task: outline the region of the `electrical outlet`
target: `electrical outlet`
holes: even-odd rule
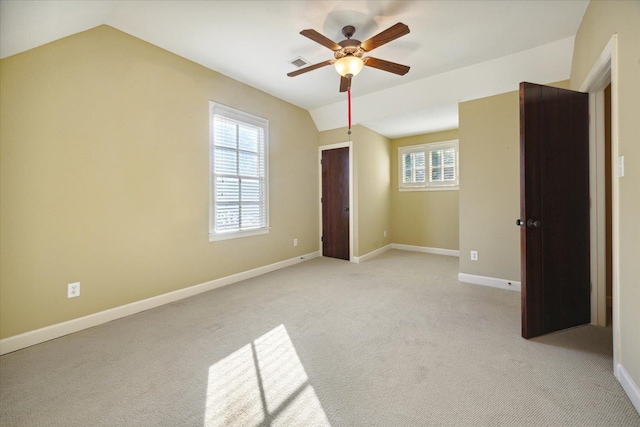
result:
[[[471,260],[476,261],[478,260],[478,251],[472,251],[471,250],[470,255]]]
[[[73,283],[69,283],[68,286],[68,293],[67,297],[70,298],[79,297],[80,295],[80,282],[75,282]]]
[[[293,240],[293,246],[296,247],[298,246],[298,240],[299,239],[295,238]]]

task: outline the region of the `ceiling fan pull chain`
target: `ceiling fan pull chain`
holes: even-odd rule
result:
[[[351,88],[347,89],[348,101],[348,135],[351,135],[351,93],[350,89]]]

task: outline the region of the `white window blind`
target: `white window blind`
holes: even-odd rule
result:
[[[399,166],[399,186],[400,190],[458,189],[458,140],[428,144],[400,147],[398,152]]]
[[[212,104],[211,119],[211,181],[212,192],[211,197],[210,240],[218,240],[268,232],[268,196],[267,169],[268,121],[219,104]]]
[[[426,175],[426,156],[424,150],[405,150],[405,152],[400,156],[402,165],[401,170],[401,183],[406,186],[424,186]]]
[[[446,185],[457,184],[456,167],[456,161],[457,155],[455,147],[444,147],[440,148],[428,149],[429,163],[429,181],[431,185]]]

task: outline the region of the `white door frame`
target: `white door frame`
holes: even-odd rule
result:
[[[353,145],[351,141],[320,146],[318,151],[319,157],[318,163],[319,169],[319,201],[322,197],[322,166],[321,162],[322,158],[322,151],[340,148],[349,148],[349,261],[353,262],[354,239],[353,218],[354,213],[353,186]],[[320,256],[323,256],[323,247],[321,239],[323,233],[322,202],[319,205],[319,246]]]
[[[592,287],[591,298],[591,323],[595,325],[606,326],[606,225],[605,216],[606,210],[604,164],[605,158],[604,109],[604,89],[611,83],[611,183],[612,227],[611,231],[612,249],[612,314],[614,375],[618,378],[619,331],[619,190],[617,160],[619,147],[618,136],[618,78],[617,35],[614,34],[598,58],[579,90],[589,94],[590,121],[589,125],[590,163],[590,195],[591,199],[590,216],[591,278]]]

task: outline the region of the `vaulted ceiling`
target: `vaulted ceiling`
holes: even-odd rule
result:
[[[346,94],[339,92],[339,75],[329,66],[292,78],[286,75],[297,68],[289,62],[299,57],[313,64],[332,58],[332,51],[298,34],[302,29],[314,29],[336,42],[344,39],[340,30],[346,25],[356,26],[355,39],[364,40],[400,21],[408,25],[410,33],[375,50],[371,56],[411,66],[408,74],[401,76],[367,67],[352,80],[353,121],[391,138],[457,128],[457,102],[514,90],[520,81],[546,83],[569,78],[574,38],[589,0],[451,1],[235,1],[131,1],[75,0],[55,1],[1,0],[0,5],[0,57],[4,58],[99,25],[106,24],[308,110],[320,131],[346,126]]]

